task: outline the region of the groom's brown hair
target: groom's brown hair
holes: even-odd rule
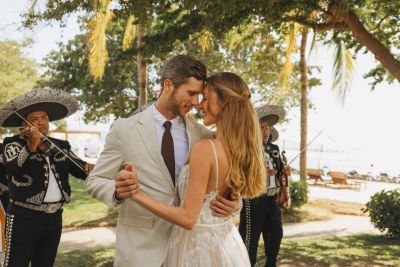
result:
[[[168,61],[164,66],[161,73],[161,88],[163,88],[164,82],[167,79],[171,80],[174,86],[178,87],[185,83],[187,82],[185,81],[191,77],[193,77],[198,80],[205,81],[207,74],[207,70],[205,65],[201,62],[188,55],[177,55]]]

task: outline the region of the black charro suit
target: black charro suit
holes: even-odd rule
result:
[[[279,177],[283,169],[283,164],[280,155],[279,147],[269,141],[264,147],[265,162],[267,167],[269,165],[269,161],[271,161],[273,168],[278,172],[275,176],[275,183],[277,187],[271,189],[269,180],[267,177],[267,189],[266,194],[260,196],[254,199],[243,199],[243,209],[241,210],[239,231],[245,244],[249,254],[251,265],[254,266],[256,262],[258,245],[261,233],[263,236],[266,260],[265,267],[275,267],[283,234],[281,211],[276,201],[277,195],[280,189]]]
[[[46,155],[38,151],[30,152],[25,139],[17,135],[3,139],[3,155],[5,171],[9,188],[10,202],[7,211],[6,234],[6,245],[5,266],[13,266],[22,267],[27,266],[31,260],[31,267],[45,267],[53,265],[61,235],[62,221],[62,206],[70,201],[71,188],[68,180],[70,174],[81,179],[85,179],[87,175],[84,169],[86,163],[72,153],[70,144],[66,141],[48,137],[52,144],[49,143],[49,153]],[[44,201],[48,188],[50,176],[54,177],[62,198],[57,203],[45,203]]]

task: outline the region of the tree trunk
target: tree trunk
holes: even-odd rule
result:
[[[303,27],[302,34],[300,50],[300,70],[301,78],[300,76],[301,88],[301,98],[300,107],[301,111],[300,124],[301,124],[300,135],[301,139],[300,144],[300,178],[302,181],[306,181],[307,176],[306,172],[307,168],[307,148],[306,150],[307,142],[307,124],[308,102],[308,79],[307,77],[308,69],[306,61],[306,57],[305,52],[306,54],[307,37],[308,27]]]
[[[352,33],[354,37],[358,42],[366,47],[369,51],[373,53],[375,57],[382,65],[385,68],[400,82],[400,62],[391,54],[390,50],[383,45],[377,38],[366,29],[360,21],[357,15],[351,10],[347,8],[346,3],[341,0],[333,2],[335,3],[329,7],[329,11],[336,19],[344,22]]]
[[[139,23],[137,26],[137,46],[138,50],[137,57],[138,81],[138,89],[139,93],[138,102],[138,107],[139,107],[147,103],[148,99],[147,86],[147,61],[142,50],[144,46],[144,38],[146,34],[146,29],[147,19],[146,10],[143,10],[142,14],[140,18]]]

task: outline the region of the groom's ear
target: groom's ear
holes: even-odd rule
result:
[[[169,94],[174,90],[174,86],[172,81],[169,79],[165,79],[164,82],[162,90],[163,93]]]

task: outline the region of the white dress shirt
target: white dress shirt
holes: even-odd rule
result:
[[[268,189],[273,189],[277,187],[275,177],[275,175],[271,176],[267,176],[269,180],[269,184]],[[273,162],[269,154],[267,153],[265,153],[265,155],[267,159],[269,169],[274,169],[273,164]]]
[[[58,202],[62,200],[61,190],[60,189],[57,183],[56,179],[52,170],[50,167],[50,163],[49,158],[50,157],[46,156],[46,160],[49,167],[49,182],[44,200],[42,201],[45,202]]]
[[[179,175],[181,169],[184,165],[187,160],[189,151],[189,147],[185,124],[184,119],[178,116],[172,120],[170,120],[171,124],[171,133],[173,140],[174,146],[175,168],[175,181]],[[161,147],[162,139],[165,129],[163,125],[167,120],[156,108],[153,104],[153,112],[155,119],[156,128],[160,149],[161,152]]]

